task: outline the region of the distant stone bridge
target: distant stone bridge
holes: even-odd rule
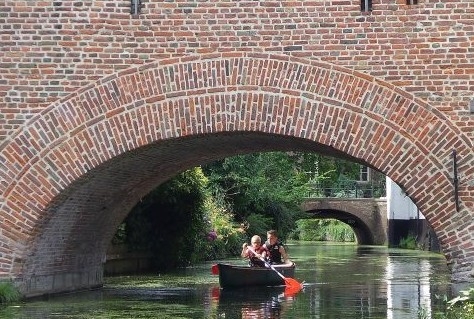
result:
[[[302,208],[306,211],[313,214],[315,218],[331,218],[339,220],[349,225],[354,231],[358,244],[363,245],[381,245],[386,244],[388,239],[387,231],[388,227],[387,214],[387,206],[386,199],[376,198],[312,198],[307,200],[302,204]]]

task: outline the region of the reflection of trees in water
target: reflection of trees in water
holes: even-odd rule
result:
[[[385,314],[385,309],[380,309],[380,305],[386,304],[386,294],[379,285],[368,281],[367,283],[351,284],[350,286],[342,285],[322,285],[318,287],[316,292],[313,293],[318,297],[314,299],[314,307],[316,313],[331,313],[336,318],[372,318],[373,315],[379,318],[384,318]],[[348,317],[348,315],[353,315],[353,317]]]
[[[374,316],[384,317],[386,312],[385,308],[380,309],[380,306],[386,303],[386,285],[385,281],[374,280],[374,274],[385,273],[386,265],[385,259],[380,260],[373,257],[380,248],[372,246],[339,246],[337,251],[331,251],[330,246],[318,246],[319,251],[325,256],[320,261],[318,275],[314,280],[319,285],[306,289],[305,294],[311,294],[310,301],[314,313],[330,313],[334,315],[334,318],[364,318]],[[300,271],[300,276],[305,277]],[[318,278],[324,278],[323,282]]]

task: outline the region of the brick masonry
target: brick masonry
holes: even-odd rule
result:
[[[142,15],[130,16],[130,1],[5,1],[0,10],[0,275],[15,278],[27,296],[101,285],[100,270],[110,238],[131,207],[154,187],[184,169],[230,155],[269,150],[317,151],[352,158],[378,169],[402,186],[426,217],[437,234],[455,280],[472,280],[474,259],[474,115],[470,110],[474,94],[474,2],[470,0],[433,1],[421,0],[419,5],[405,5],[402,0],[375,1],[371,13],[361,13],[359,1],[143,1]],[[459,211],[455,209],[451,150],[458,153]]]
[[[388,245],[388,225],[387,206],[386,199],[360,198],[315,198],[313,199],[307,199],[302,205],[303,210],[309,212],[316,218],[331,218],[340,220],[351,226],[356,236],[357,243],[360,245]]]

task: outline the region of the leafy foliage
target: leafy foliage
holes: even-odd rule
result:
[[[280,152],[276,153],[261,153],[238,156],[227,158],[212,165],[207,167],[206,172],[210,176],[211,183],[215,183],[223,189],[228,199],[232,204],[235,210],[245,217],[252,213],[257,213],[265,211],[269,203],[276,202],[282,203],[289,206],[301,203],[303,196],[308,190],[307,178],[302,171],[295,166],[289,154]]]
[[[444,311],[438,311],[431,316],[429,316],[424,313],[419,314],[420,319],[428,318],[437,319],[470,319],[474,318],[474,287],[472,287],[467,290],[460,291],[460,295],[446,302],[447,306]]]
[[[237,254],[244,239],[242,227],[234,222],[233,214],[229,212],[228,208],[219,193],[212,193],[208,186],[208,180],[199,167],[184,172],[173,179],[155,189],[138,203],[118,229],[112,242],[114,244],[126,244],[129,250],[152,252],[154,268],[158,270],[166,270],[188,265],[200,261],[224,257],[230,254]]]
[[[225,195],[225,199],[233,209],[236,219],[248,226],[247,233],[250,236],[254,234],[260,234],[271,228],[277,228],[282,239],[294,226],[295,217],[301,212],[299,206],[310,190],[309,177],[305,172],[299,160],[299,154],[276,152],[269,152],[237,156],[228,158],[214,163],[204,168],[212,184],[223,191]]]
[[[126,241],[130,248],[137,250],[148,250],[152,252],[155,268],[164,270],[186,265],[198,259],[194,252],[196,251],[196,243],[202,241],[203,233],[205,228],[204,217],[204,204],[205,196],[204,191],[206,180],[200,169],[196,168],[185,172],[157,188],[145,197],[134,208],[126,220]]]
[[[199,247],[205,260],[209,260],[226,257],[229,255],[235,255],[240,254],[241,242],[245,240],[245,233],[244,226],[237,224],[234,220],[234,216],[229,209],[231,209],[223,199],[223,193],[214,189],[215,193],[211,193],[208,187],[207,197],[205,203],[205,207],[207,223],[208,235],[213,232],[216,234],[215,239],[211,236],[206,237],[207,240],[202,242]]]
[[[355,236],[351,227],[344,223],[333,219],[301,219],[295,222],[297,226],[292,235],[292,239],[307,241],[325,241],[348,242],[355,242]]]
[[[0,304],[3,304],[18,301],[20,298],[20,294],[18,290],[13,284],[13,283],[5,281],[1,281],[3,282],[0,282]]]
[[[409,249],[417,249],[418,247],[415,236],[410,234],[406,237],[400,239],[399,246],[400,248]]]
[[[309,153],[287,152],[269,152],[235,156],[218,161],[201,168],[195,168],[182,173],[173,179],[161,185],[141,200],[135,207],[117,231],[112,243],[125,243],[130,250],[149,251],[153,252],[155,268],[164,270],[187,265],[201,260],[226,257],[230,254],[236,255],[240,252],[241,243],[254,234],[264,235],[268,229],[277,229],[281,239],[285,239],[295,227],[295,221],[305,216],[299,207],[302,202],[320,181],[325,185],[333,185],[337,180],[357,178],[360,165]],[[339,236],[344,237],[345,229]]]
[[[448,301],[449,308],[453,309],[454,308],[460,305],[466,304],[470,304],[471,306],[471,310],[474,310],[473,305],[474,307],[474,287],[467,290],[460,291],[460,295]],[[471,313],[474,314],[474,311]]]
[[[268,229],[268,225],[271,225],[273,221],[271,217],[266,216],[262,214],[256,214],[252,213],[247,217],[246,221],[247,225],[246,230],[249,238],[254,235],[258,235],[261,236],[263,241],[265,240],[266,236],[266,232]]]

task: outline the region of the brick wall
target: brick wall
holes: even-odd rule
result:
[[[473,116],[469,114],[468,102],[474,98],[473,2],[469,0],[446,1],[420,0],[420,5],[405,5],[403,0],[374,1],[372,13],[361,13],[359,0],[333,1],[228,1],[165,1],[143,0],[142,14],[135,16],[130,15],[130,1],[11,1],[7,0],[0,10],[1,39],[0,44],[1,95],[0,141],[4,141],[31,117],[59,99],[118,71],[164,58],[209,53],[238,52],[266,52],[322,60],[372,75],[414,94],[451,118],[472,140],[474,123]]]
[[[395,1],[374,1],[373,12],[361,14],[358,1],[143,1],[142,15],[130,16],[129,1],[7,1],[0,9],[0,277],[17,277],[27,295],[99,285],[102,279],[98,273],[113,232],[132,206],[153,187],[186,168],[234,154],[270,150],[319,151],[355,159],[382,171],[403,187],[435,229],[451,269],[457,278],[470,278],[474,261],[473,213],[474,209],[474,115],[468,111],[474,90],[474,3],[470,0],[444,1],[422,1],[411,7]],[[460,211],[454,209],[451,149],[458,150]]]

